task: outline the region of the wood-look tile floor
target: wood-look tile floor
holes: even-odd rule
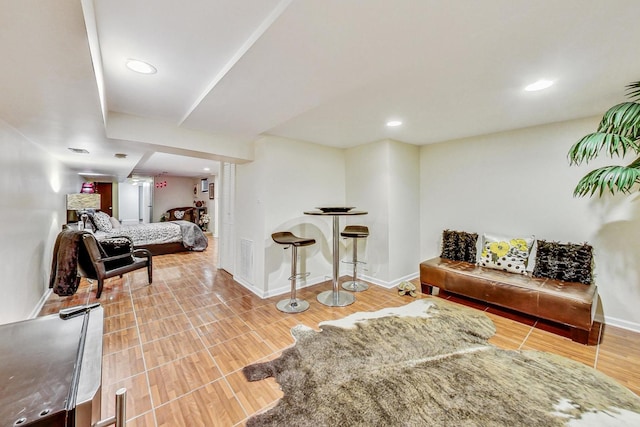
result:
[[[310,309],[300,314],[285,314],[278,311],[274,304],[284,296],[262,300],[234,281],[230,275],[216,267],[216,240],[211,238],[209,248],[201,253],[181,253],[154,257],[154,283],[148,286],[145,271],[139,271],[106,281],[102,299],[95,300],[95,286],[83,280],[77,293],[70,297],[50,296],[39,315],[57,313],[60,308],[99,301],[104,308],[102,417],[113,415],[115,390],[127,387],[127,417],[129,426],[226,426],[243,425],[249,416],[275,404],[282,395],[277,383],[272,379],[249,383],[244,379],[241,370],[245,365],[278,357],[282,350],[293,344],[289,329],[300,323],[317,329],[318,322],[342,317],[358,311],[374,311],[384,307],[404,305],[412,301],[411,297],[398,295],[396,290],[371,285],[368,291],[356,293],[356,302],[348,307],[330,308],[317,302],[316,294],[332,287],[329,282],[301,290],[298,295],[311,303]],[[533,349],[551,352],[582,362],[612,377],[635,393],[640,395],[640,334],[609,326],[603,328],[600,344],[591,346],[578,344],[554,332],[553,328],[536,321],[449,296],[450,300],[484,310],[496,325],[497,333],[489,342],[506,349]],[[419,294],[418,298],[439,298]]]

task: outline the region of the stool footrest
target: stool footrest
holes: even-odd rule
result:
[[[305,272],[307,273],[298,273],[294,275],[289,277],[288,280],[298,279],[302,279],[308,277],[311,273],[309,272]]]
[[[343,260],[340,262],[347,264],[366,264],[368,263],[363,261],[357,260],[358,261],[347,260]]]
[[[366,283],[359,281],[355,280],[357,281],[349,281],[342,284],[343,289],[354,292],[360,292],[364,291],[368,289],[368,285]]]

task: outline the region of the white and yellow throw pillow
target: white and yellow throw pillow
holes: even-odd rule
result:
[[[491,268],[515,273],[526,274],[528,260],[534,241],[534,237],[511,237],[495,236],[484,234],[482,250],[479,265],[483,267]]]

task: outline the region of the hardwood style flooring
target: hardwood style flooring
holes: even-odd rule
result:
[[[293,344],[289,329],[299,323],[315,328],[320,321],[340,318],[358,311],[374,311],[384,307],[404,305],[414,300],[408,296],[398,296],[397,291],[373,285],[367,291],[356,294],[356,302],[348,307],[332,308],[318,303],[315,297],[319,292],[332,288],[329,282],[301,290],[298,296],[310,302],[311,308],[302,314],[286,314],[278,311],[274,304],[284,296],[262,300],[234,281],[229,274],[216,268],[216,241],[210,237],[210,247],[203,253],[181,253],[154,257],[154,284],[147,286],[145,270],[141,270],[106,281],[101,300],[95,300],[95,287],[82,280],[80,290],[72,297],[50,296],[39,315],[57,313],[61,308],[100,301],[104,308],[102,418],[113,415],[115,390],[127,387],[127,426],[243,426],[248,417],[275,404],[282,394],[277,383],[272,379],[249,383],[240,372],[245,365],[278,357],[282,350]],[[603,328],[600,343],[592,346],[578,344],[553,332],[552,326],[449,296],[450,300],[484,310],[496,325],[497,332],[490,342],[505,349],[533,349],[551,352],[582,362],[612,377],[636,393],[640,395],[640,334],[609,326]],[[420,294],[417,298],[440,298]]]

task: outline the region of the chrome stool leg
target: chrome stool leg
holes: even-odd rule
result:
[[[362,262],[358,261],[357,252],[358,242],[358,238],[353,238],[353,253],[352,257],[353,271],[352,280],[343,283],[342,285],[343,289],[354,292],[359,292],[364,291],[368,289],[368,285],[365,283],[357,280],[357,268],[358,264],[362,264]]]
[[[290,298],[279,301],[276,306],[280,311],[288,313],[297,313],[305,311],[309,308],[309,303],[296,297],[297,287],[296,289],[297,278],[306,277],[308,274],[297,274],[297,248],[295,245],[291,245],[292,251],[291,276],[288,278],[291,282],[291,291]]]

